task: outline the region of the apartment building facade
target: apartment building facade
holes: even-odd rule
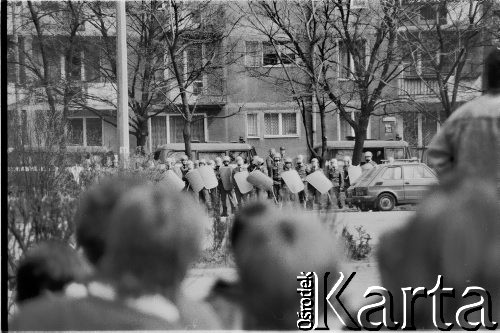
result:
[[[288,156],[300,154],[308,155],[304,126],[311,128],[313,145],[320,143],[319,120],[311,113],[310,118],[303,117],[294,99],[278,80],[270,78],[279,77],[282,70],[280,53],[287,53],[286,41],[278,50],[264,36],[246,26],[238,26],[220,46],[224,58],[214,70],[204,72],[189,86],[189,98],[195,112],[192,128],[192,142],[246,142],[256,147],[257,154],[265,156],[270,148],[286,147]],[[82,46],[70,58],[56,49],[49,51],[50,74],[54,81],[70,78],[77,89],[84,89],[84,96],[94,96],[69,107],[67,114],[71,134],[69,140],[70,146],[82,150],[117,150],[117,134],[113,122],[116,112],[116,92],[114,84],[90,64],[97,62],[104,63],[107,59],[93,49],[94,39],[102,38],[93,25],[86,23],[77,34]],[[442,107],[439,97],[440,88],[432,72],[427,74],[426,57],[418,54],[407,61],[407,65],[398,78],[383,92],[395,102],[380,107],[370,118],[367,139],[393,140],[406,139],[413,147],[425,148],[439,127]],[[37,84],[30,81],[27,68],[22,63],[29,57],[37,58],[37,43],[32,30],[23,30],[22,14],[27,15],[26,3],[11,7],[8,36],[23,50],[9,53],[12,65],[9,64],[9,109],[21,115],[20,120],[27,129],[34,114],[47,110],[44,88],[33,88]],[[166,89],[166,99],[152,106],[147,124],[148,134],[146,149],[151,151],[161,144],[183,142],[184,117],[167,104],[180,93],[174,86]],[[457,98],[457,105],[480,94],[481,86],[481,59],[484,48],[478,47],[471,52],[465,64],[467,74],[461,80],[461,89]],[[419,6],[416,29],[437,24],[444,26],[453,22],[452,14],[437,1],[430,1],[427,7]],[[332,107],[326,118],[327,140],[343,140],[354,135],[352,128]],[[183,67],[187,74],[196,63],[205,61],[210,45],[199,42],[195,47],[187,48],[183,54]],[[350,68],[352,62],[349,52],[339,44],[337,56],[342,68]],[[337,85],[350,85],[349,72],[338,70]],[[264,79],[255,72],[264,71],[273,74]],[[115,35],[113,24],[109,23],[109,39]],[[289,67],[293,70],[293,61],[299,61],[288,54]],[[130,136],[131,150],[136,146],[135,136]],[[361,11],[367,2],[357,1],[356,5]],[[203,22],[203,13],[199,13],[198,21]],[[351,115],[354,120],[357,116],[354,110]]]

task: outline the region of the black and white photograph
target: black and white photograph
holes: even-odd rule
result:
[[[221,331],[402,330],[500,330],[500,0],[1,0],[2,194],[2,331]]]

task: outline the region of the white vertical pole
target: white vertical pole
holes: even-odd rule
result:
[[[127,168],[129,165],[129,148],[128,97],[127,53],[126,32],[126,9],[125,11],[126,2],[122,0],[116,2],[117,24],[117,70],[118,92],[117,128],[119,147],[119,162],[121,168]]]
[[[423,126],[422,118],[422,114],[419,112],[418,111],[417,118],[417,140],[418,146],[419,148],[423,147],[423,137],[422,124]]]

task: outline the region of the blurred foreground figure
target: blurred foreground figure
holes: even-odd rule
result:
[[[325,272],[338,272],[336,261],[339,253],[333,243],[333,237],[326,232],[322,225],[310,215],[290,210],[286,212],[268,204],[257,202],[243,207],[236,215],[232,231],[231,239],[240,280],[237,285],[219,282],[209,297],[210,301],[218,307],[217,309],[224,320],[226,329],[276,330],[296,330],[297,316],[300,306],[300,296],[297,292],[298,287],[297,276],[302,272],[315,271],[320,277]]]
[[[431,143],[428,152],[428,160],[430,165],[436,169],[442,178],[453,173],[461,178],[479,176],[497,183],[497,201],[500,202],[500,49],[494,49],[487,57],[485,61],[485,72],[487,88],[485,94],[465,104],[455,111],[446,121]]]
[[[425,294],[415,300],[414,306],[414,328],[419,329],[444,329],[447,323],[452,323],[455,329],[460,329],[455,319],[458,309],[462,306],[471,304],[480,300],[478,296],[462,298],[465,287],[482,287],[490,293],[492,302],[493,320],[499,323],[500,319],[500,225],[498,218],[500,213],[495,196],[495,184],[476,177],[460,181],[447,182],[426,196],[413,219],[404,228],[386,236],[380,240],[378,254],[379,267],[383,286],[392,292],[394,298],[395,320],[403,323],[404,309],[401,288],[412,287],[425,287],[429,291],[437,287],[438,275],[443,276],[439,292],[445,288],[455,288],[454,297],[450,297],[449,292],[438,299],[444,309],[442,318],[438,312],[436,321],[440,326],[436,327],[433,322],[433,298]],[[480,322],[479,309],[475,308],[468,317],[469,322]],[[407,329],[413,326],[407,315]],[[489,315],[486,310],[484,318],[488,321]],[[440,304],[436,304],[436,312],[440,309]]]
[[[21,305],[28,301],[44,296],[49,296],[53,293],[62,293],[65,287],[72,282],[84,279],[89,272],[85,263],[69,245],[53,241],[47,241],[38,244],[29,250],[20,262],[16,276],[16,285],[17,289],[16,300]]]
[[[143,185],[131,186],[120,195],[116,190],[123,187],[124,182],[110,193],[111,184],[100,184],[84,197],[79,212],[83,216],[77,223],[77,236],[88,257],[98,266],[95,278],[87,286],[87,294],[79,298],[63,297],[41,300],[23,308],[18,317],[13,319],[10,328],[17,330],[98,330],[199,329],[217,329],[220,325],[209,307],[187,299],[179,292],[180,284],[186,273],[188,266],[195,258],[199,251],[201,235],[202,211],[191,199],[180,193],[168,193],[159,186]]]

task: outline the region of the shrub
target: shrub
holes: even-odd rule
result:
[[[371,237],[365,230],[362,226],[354,227],[358,235],[355,236],[349,232],[346,226],[344,226],[341,234],[345,247],[345,251],[348,258],[355,260],[361,260],[367,258],[371,252],[372,248],[369,242],[371,239]]]

